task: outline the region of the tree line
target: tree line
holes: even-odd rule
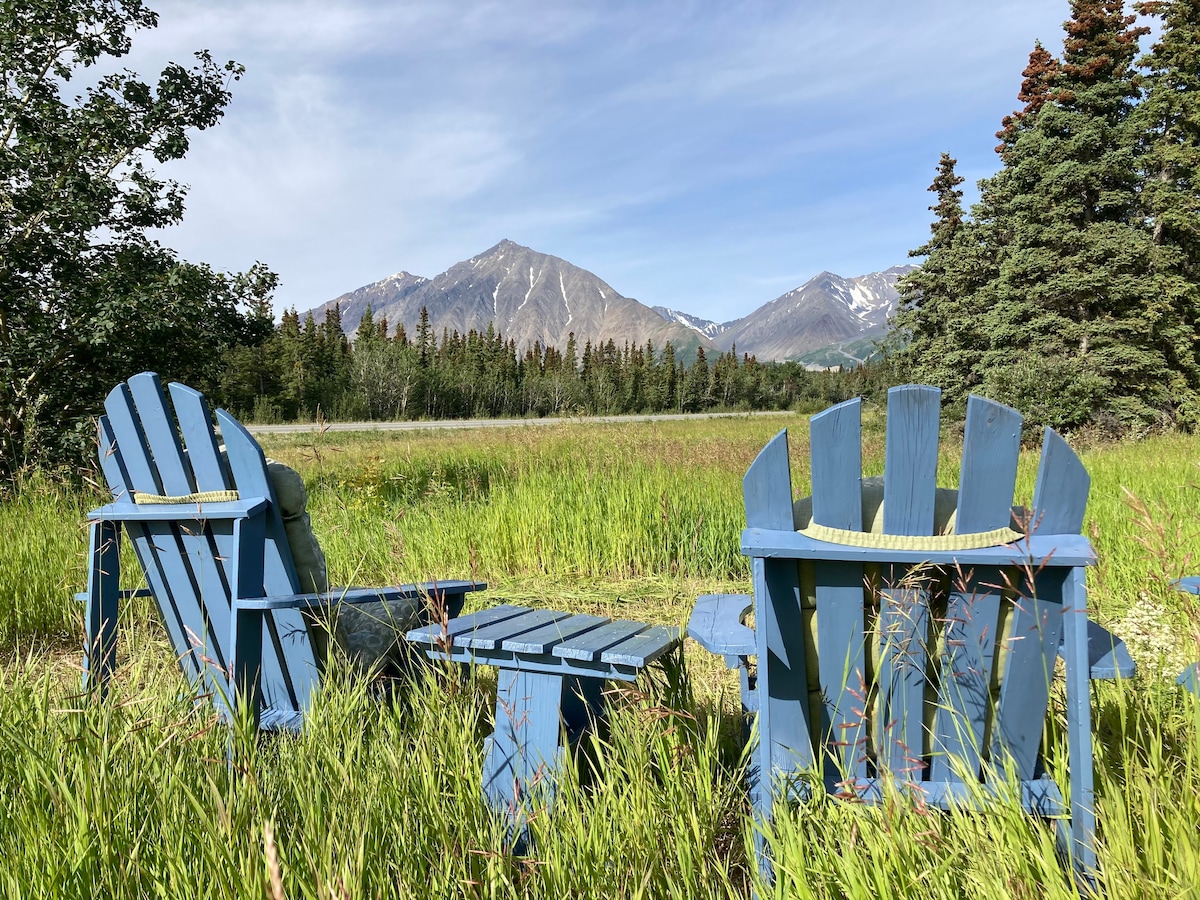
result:
[[[392,331],[386,318],[376,319],[369,307],[356,328],[352,342],[344,335],[340,310],[335,304],[322,322],[288,309],[269,338],[229,349],[220,375],[209,383],[212,396],[240,416],[253,421],[442,419],[447,418],[786,409],[804,401],[837,401],[881,388],[885,374],[882,366],[866,366],[847,371],[811,372],[796,363],[765,363],[733,349],[711,360],[701,346],[689,360],[681,359],[669,341],[659,350],[649,340],[643,345],[586,342],[579,348],[573,333],[563,349],[536,342],[523,350],[491,325],[484,331],[434,333],[425,309],[412,336],[402,324]]]
[[[156,174],[153,165],[185,157],[193,135],[219,123],[243,68],[200,51],[190,66],[169,63],[151,80],[119,67],[137,34],[156,27],[158,16],[140,0],[10,0],[0,11],[0,480],[33,466],[75,465],[94,454],[94,418],[111,386],[143,368],[186,382],[249,419],[402,418],[778,408],[876,394],[892,382],[920,381],[941,385],[952,407],[973,391],[1019,408],[1030,423],[1116,435],[1200,425],[1200,0],[1143,0],[1131,9],[1161,26],[1147,53],[1138,48],[1148,29],[1117,0],[1072,0],[1061,53],[1034,45],[1014,110],[998,131],[1000,171],[980,183],[980,200],[965,213],[953,156],[943,154],[931,190],[936,196],[930,239],[911,252],[924,264],[900,282],[903,305],[889,340],[890,360],[845,373],[810,373],[793,363],[769,364],[732,352],[681,360],[678,348],[615,344],[519,348],[496,331],[433,335],[425,321],[412,336],[367,316],[348,342],[336,313],[320,325],[291,311],[276,325],[270,303],[278,278],[262,264],[231,275],[183,259],[152,236],[183,217],[186,187]]]
[[[1157,19],[1162,27],[1149,52],[1139,57],[1139,40],[1150,31],[1117,0],[1072,0],[1061,55],[1056,56],[1039,43],[1031,51],[1018,99],[1024,106],[1003,119],[997,138],[1001,170],[979,183],[980,199],[966,216],[953,157],[943,153],[930,189],[936,196],[931,238],[910,255],[926,258],[920,268],[900,281],[903,309],[894,319],[895,366],[911,380],[941,385],[949,402],[959,404],[973,391],[1021,409],[1028,421],[1067,430],[1089,428],[1113,436],[1171,427],[1194,429],[1200,422],[1200,4],[1195,0],[1135,3],[1134,12]]]

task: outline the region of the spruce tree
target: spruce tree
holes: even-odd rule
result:
[[[1200,399],[1197,392],[1197,335],[1200,316],[1200,4],[1194,0],[1174,0],[1170,3],[1148,2],[1137,5],[1138,12],[1162,19],[1161,37],[1140,62],[1146,71],[1142,81],[1144,97],[1133,117],[1145,146],[1141,161],[1143,213],[1152,232],[1152,264],[1163,288],[1163,301],[1172,305],[1178,325],[1173,331],[1174,340],[1168,351],[1172,394],[1176,399],[1180,420],[1191,428],[1200,423]]]
[[[1189,342],[1195,333],[1185,305],[1179,302],[1180,281],[1155,251],[1154,226],[1143,208],[1141,172],[1146,150],[1135,113],[1140,93],[1134,64],[1138,38],[1145,33],[1117,0],[1073,0],[1061,62],[1035,46],[1020,96],[1026,107],[1006,119],[999,135],[1002,170],[980,183],[981,197],[969,220],[951,229],[941,210],[928,249],[927,273],[905,284],[909,308],[897,321],[913,333],[905,358],[920,375],[944,386],[952,400],[972,389],[1022,409],[1029,423],[1071,428],[1094,422],[1126,431],[1194,419],[1197,370]]]

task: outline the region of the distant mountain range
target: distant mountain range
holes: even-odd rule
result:
[[[916,267],[905,265],[854,278],[846,278],[827,272],[822,272],[801,286],[761,306],[743,318],[720,324],[663,307],[653,307],[663,317],[683,324],[712,341],[720,350],[727,351],[735,347],[762,360],[782,360],[799,358],[809,352],[834,345],[856,344],[865,337],[880,336],[886,332],[888,320],[895,310],[899,297],[896,287],[896,280]],[[870,341],[860,345],[870,348]]]
[[[894,283],[914,266],[899,266],[851,279],[824,272],[736,321],[717,323],[664,307],[648,307],[619,293],[597,276],[564,260],[505,240],[483,253],[456,265],[432,279],[401,272],[342,295],[311,311],[319,322],[336,302],[345,331],[352,335],[369,305],[376,321],[385,316],[391,329],[402,323],[410,335],[415,333],[423,306],[428,312],[431,326],[439,337],[443,331],[485,331],[491,325],[523,349],[536,341],[564,349],[572,332],[580,349],[587,342],[644,345],[648,339],[660,348],[669,340],[681,355],[690,358],[701,345],[708,351],[736,349],[765,361],[815,356],[810,365],[834,364],[826,359],[852,362],[871,351],[870,336],[882,335],[899,298]]]

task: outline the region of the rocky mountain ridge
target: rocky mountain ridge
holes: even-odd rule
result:
[[[826,271],[736,320],[718,323],[665,307],[648,307],[617,292],[599,277],[560,258],[541,253],[506,239],[493,247],[429,280],[404,271],[346,293],[312,311],[318,320],[337,302],[345,331],[351,336],[369,305],[376,320],[386,318],[392,330],[402,323],[409,334],[415,334],[422,308],[426,308],[433,333],[484,331],[491,325],[522,349],[537,343],[564,349],[572,333],[580,350],[586,342],[643,345],[649,340],[660,349],[668,340],[686,357],[699,348],[752,354],[762,361],[797,358],[833,344],[844,345],[884,332],[897,303],[896,279],[916,267],[900,266],[850,279]]]
[[[345,294],[313,311],[319,320],[334,303],[339,303],[344,330],[352,334],[369,302],[376,320],[386,316],[391,329],[402,323],[409,334],[414,334],[424,307],[435,335],[445,330],[464,334],[473,329],[483,333],[491,325],[522,349],[537,343],[564,349],[572,333],[581,351],[586,342],[644,345],[648,339],[660,348],[669,340],[678,349],[715,348],[711,341],[679,323],[668,321],[638,301],[624,296],[594,274],[562,259],[504,240],[483,253],[455,265],[433,279],[421,279],[403,272]]]

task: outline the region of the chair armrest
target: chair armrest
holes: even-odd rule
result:
[[[753,604],[751,596],[740,594],[711,594],[698,597],[688,622],[687,634],[711,652],[723,655],[727,658],[753,655],[757,652],[754,630],[741,623]]]
[[[376,601],[387,601],[403,599],[418,599],[435,595],[452,596],[463,594],[467,592],[486,589],[486,583],[467,581],[438,581],[423,584],[384,588],[341,588],[322,593],[317,593],[251,598],[235,598],[234,605],[237,609],[252,610],[300,609],[322,609],[341,603],[353,604]]]
[[[1130,655],[1125,642],[1095,622],[1089,621],[1087,630],[1089,678],[1093,680],[1110,680],[1130,678],[1136,673],[1136,664]],[[1061,643],[1058,650],[1059,656],[1063,656],[1064,649]]]
[[[1177,683],[1190,692],[1200,695],[1200,663],[1196,663],[1186,668],[1177,679]]]
[[[151,504],[141,505],[130,502],[117,502],[103,506],[88,513],[88,519],[94,521],[174,521],[190,519],[231,519],[246,518],[265,508],[268,501],[264,498],[249,498],[244,500],[204,503],[170,504]]]
[[[1200,594],[1200,575],[1181,578],[1172,584],[1177,590],[1193,594]]]

